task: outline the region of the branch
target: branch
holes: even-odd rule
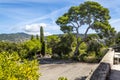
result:
[[[92,26],[93,24],[94,23],[90,24],[90,21],[88,21],[89,23],[88,24],[89,26],[86,30],[84,35],[84,39],[86,39],[88,31]],[[92,19],[91,18],[89,13],[88,16],[88,20]]]
[[[78,28],[82,25],[78,25],[80,24],[76,21]]]
[[[74,23],[71,22],[72,25],[76,28],[77,28]]]
[[[92,23],[91,26],[89,22],[89,26],[86,30],[84,34],[84,39],[86,39],[87,35],[87,34],[89,30],[93,25]]]
[[[78,28],[81,27],[81,26],[82,25],[77,22],[78,20],[76,15],[75,19],[76,25],[77,23]]]

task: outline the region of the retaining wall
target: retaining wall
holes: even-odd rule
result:
[[[98,66],[97,65],[96,69],[92,70],[94,72],[90,72],[92,73],[85,79],[88,80],[106,80],[110,72],[111,68],[111,67],[113,64],[114,50],[111,48],[109,48],[108,52],[106,54],[100,62]]]

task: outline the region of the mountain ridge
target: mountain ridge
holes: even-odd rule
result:
[[[22,42],[30,39],[31,35],[27,34],[28,33],[19,32],[17,33],[4,33],[0,34],[0,41],[4,41],[15,42]]]

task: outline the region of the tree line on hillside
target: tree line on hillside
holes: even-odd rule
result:
[[[53,57],[51,58],[68,59],[72,59],[74,56],[74,51],[76,47],[77,43],[76,37],[75,34],[69,33],[70,34],[66,33],[62,35],[55,35],[47,36],[45,40],[44,39],[45,44],[41,43],[44,41],[41,42],[40,38],[37,37],[38,35],[36,37],[32,36],[31,35],[31,40],[25,41],[27,42],[19,43],[4,42],[0,42],[0,53],[3,52],[8,52],[10,54],[14,52],[18,53],[18,54],[21,58],[22,59],[33,59],[36,55],[40,55],[41,53],[41,56],[49,55]],[[79,54],[76,59],[78,60],[87,61],[87,60],[91,62],[95,62],[100,60],[104,54],[104,50],[108,47],[108,45],[110,46],[116,43],[116,44],[120,44],[119,41],[119,32],[116,36],[116,38],[111,38],[116,42],[111,43],[105,40],[100,38],[97,34],[88,34],[85,42],[82,42],[80,46],[79,47]],[[83,38],[79,38],[79,41],[83,40],[81,39]],[[91,58],[91,61],[88,59]]]
[[[0,34],[0,41],[4,41],[17,42],[23,42],[30,39],[31,35],[29,35],[25,33],[13,33],[9,34]]]

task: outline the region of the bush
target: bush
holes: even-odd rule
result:
[[[4,42],[0,42],[0,53],[3,52],[9,52],[10,53],[17,52],[21,59],[29,58],[33,58],[37,52],[39,52],[41,49],[41,44],[39,40],[33,39],[32,40],[28,40],[28,41],[22,43],[18,43]]]
[[[95,63],[93,62],[98,62],[97,59],[97,57],[95,51],[91,52],[89,52],[89,55],[84,56],[83,60],[86,62]]]
[[[38,72],[39,69],[37,61],[38,60],[28,61],[27,60],[21,61],[18,54],[16,53],[14,53],[10,54],[6,52],[2,52],[1,54],[0,52],[0,80],[38,80],[38,79],[40,75]]]
[[[51,56],[54,56],[54,54],[57,54],[59,58],[70,58],[71,56],[72,54],[73,56],[73,49],[74,47],[73,46],[75,42],[75,36],[71,34],[65,34],[61,36],[60,35],[60,40],[57,44],[56,42],[56,46],[55,46],[53,51],[52,49],[53,55]]]
[[[39,40],[34,39],[32,40],[26,41],[23,45],[22,51],[23,50],[27,51],[25,52],[26,54],[25,56],[23,53],[19,53],[22,54],[20,55],[26,58],[33,58],[37,52],[39,52],[41,49],[41,42],[40,44]]]
[[[69,80],[65,77],[59,77],[58,80]]]

